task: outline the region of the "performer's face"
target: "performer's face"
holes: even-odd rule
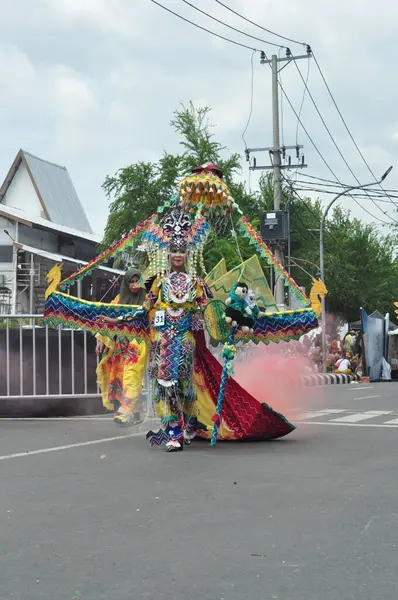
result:
[[[139,283],[139,276],[137,275],[133,275],[130,281],[129,286],[130,292],[134,293],[138,292],[140,288]]]
[[[171,265],[173,269],[178,271],[183,269],[185,264],[186,254],[184,250],[178,250],[176,249],[171,251],[170,256]]]

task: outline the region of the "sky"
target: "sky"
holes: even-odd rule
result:
[[[269,66],[261,65],[259,54],[208,35],[166,12],[148,0],[0,0],[0,180],[5,176],[18,150],[22,148],[40,157],[67,166],[93,229],[101,234],[106,223],[109,203],[101,187],[105,177],[136,161],[156,161],[164,151],[177,152],[179,140],[168,123],[180,104],[211,105],[216,138],[231,151],[243,154],[242,134],[248,119],[251,101],[252,57],[254,79],[252,116],[245,137],[249,147],[272,146],[272,117],[271,76]],[[310,44],[353,136],[374,173],[379,176],[392,164],[394,169],[386,182],[387,188],[398,189],[398,87],[395,78],[398,50],[396,31],[398,4],[392,0],[335,0],[329,3],[313,0],[223,0],[228,6],[266,28]],[[349,137],[326,90],[312,58],[309,65],[309,88],[342,153],[361,183],[368,183],[372,177]],[[355,180],[338,154],[307,95],[301,113],[302,121],[327,162],[343,183],[355,184]],[[270,54],[284,51],[229,30],[200,14],[180,0],[159,0],[163,5],[207,28]],[[285,42],[243,21],[213,0],[189,0],[196,6],[229,24],[260,38],[289,45],[295,54],[303,54],[303,46]],[[368,200],[361,200],[362,208],[346,197],[343,202],[357,216],[374,223],[398,221],[397,207],[391,203],[379,204],[381,211]],[[300,127],[297,141],[303,145],[308,174],[331,179],[331,174]],[[281,72],[282,84],[297,111],[301,105],[304,86],[293,63]],[[283,100],[283,140],[286,145],[296,144],[297,118]],[[305,58],[297,63],[306,77],[309,62]],[[243,158],[241,178],[249,182],[247,164]],[[258,164],[268,160],[268,155],[258,155]],[[250,185],[255,190],[256,176],[251,176]]]

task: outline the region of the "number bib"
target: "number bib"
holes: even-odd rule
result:
[[[161,310],[156,312],[153,321],[153,326],[156,327],[163,327],[165,324],[165,311],[163,310]]]

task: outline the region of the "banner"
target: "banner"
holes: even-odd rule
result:
[[[364,342],[364,355],[367,373],[371,381],[379,380],[382,375],[382,371],[384,355],[385,333],[385,319],[383,318],[369,316],[364,309],[361,308],[361,318]]]

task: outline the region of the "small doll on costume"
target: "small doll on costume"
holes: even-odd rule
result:
[[[255,292],[249,288],[245,297],[245,301],[251,312],[251,314],[244,317],[244,321],[243,325],[249,329],[252,334],[253,330],[254,321],[264,315],[264,311],[261,310],[257,305]]]
[[[247,318],[252,316],[252,310],[248,305],[246,300],[247,294],[249,290],[247,284],[239,282],[232,287],[226,302],[226,315],[225,319],[227,324],[233,327],[240,327],[244,331],[248,331]]]

